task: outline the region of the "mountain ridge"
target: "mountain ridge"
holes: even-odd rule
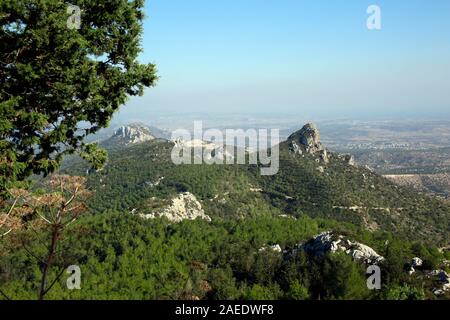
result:
[[[141,143],[146,141],[150,141],[156,139],[156,138],[152,133],[149,128],[149,127],[144,124],[138,123],[133,123],[128,125],[119,127],[110,138],[102,142],[102,144],[107,146],[110,145],[129,145]]]
[[[358,167],[351,161],[351,157],[328,152],[324,153],[325,148],[320,141],[320,134],[315,126],[307,125],[280,144],[280,172],[272,177],[261,177],[257,165],[173,165],[170,156],[174,143],[166,140],[156,139],[128,145],[110,146],[110,159],[103,171],[87,176],[92,188],[99,190],[92,204],[94,212],[102,212],[106,210],[130,210],[151,197],[169,198],[183,192],[191,192],[202,202],[206,215],[223,219],[258,215],[262,214],[299,216],[303,214],[346,222],[372,230],[384,230],[397,233],[405,238],[444,242],[448,241],[449,205],[439,200],[396,185],[384,178],[363,167]],[[84,173],[82,164],[78,163],[69,173]],[[148,182],[157,180],[162,176],[166,177],[158,186],[148,187]],[[293,140],[302,152],[293,150]],[[303,131],[305,135],[298,134]]]

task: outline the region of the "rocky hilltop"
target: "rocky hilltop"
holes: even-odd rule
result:
[[[309,123],[305,125],[304,124],[303,128],[289,136],[288,140],[290,141],[293,148],[296,151],[301,154],[304,152],[311,154],[320,154],[327,150],[325,148],[320,140],[320,134],[318,129],[316,125],[312,123]]]
[[[117,129],[114,134],[109,140],[113,142],[127,145],[140,143],[156,139],[148,127],[142,124],[131,124],[126,126],[122,126]]]
[[[318,157],[322,162],[326,164],[330,162],[333,158],[337,158],[346,162],[350,165],[356,166],[355,158],[351,155],[340,155],[334,154],[326,149],[322,143],[320,139],[320,133],[317,127],[314,123],[309,123],[305,125],[298,131],[289,136],[288,141],[290,151],[295,154],[299,155],[303,155],[307,154],[312,155]]]

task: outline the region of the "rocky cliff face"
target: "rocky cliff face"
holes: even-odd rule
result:
[[[138,124],[131,124],[133,125],[123,126],[116,130],[112,138],[113,139],[123,143],[127,145],[130,144],[135,144],[140,143],[151,140],[154,140],[155,138],[150,131],[149,128],[144,125]]]
[[[309,123],[304,125],[302,129],[294,133],[288,138],[289,146],[290,150],[295,154],[303,155],[304,154],[308,154],[316,156],[325,163],[329,163],[330,159],[329,153],[323,145],[320,140],[320,134],[318,129],[314,123]]]
[[[336,158],[344,161],[348,164],[352,166],[356,166],[355,158],[351,155],[335,155],[327,150],[320,140],[320,133],[316,125],[312,123],[309,123],[305,125],[304,124],[303,128],[289,136],[288,140],[289,146],[290,151],[298,155],[302,155],[307,154],[315,156],[321,161],[326,164],[330,162],[334,158]]]
[[[327,152],[325,148],[322,144],[320,140],[320,134],[315,124],[311,123],[308,123],[300,130],[292,134],[288,139],[291,145],[291,150],[296,153],[301,154],[305,153],[315,155],[319,154],[323,156],[325,153],[325,157]]]
[[[153,210],[149,213],[141,213],[138,215],[145,219],[152,219],[165,217],[170,221],[174,223],[180,222],[184,220],[191,220],[202,219],[210,222],[211,218],[207,215],[205,213],[200,203],[194,195],[188,192],[177,195],[179,196],[172,198],[171,204],[161,208]]]

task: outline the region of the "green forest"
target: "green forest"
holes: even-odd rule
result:
[[[48,293],[47,299],[265,299],[419,299],[432,298],[426,288],[435,284],[425,281],[421,275],[409,276],[403,269],[411,256],[422,256],[428,269],[435,268],[443,257],[436,247],[396,240],[389,234],[364,232],[352,226],[329,220],[313,219],[303,215],[297,219],[277,218],[266,216],[237,220],[219,221],[209,224],[199,221],[187,221],[177,224],[171,224],[163,220],[144,221],[137,217],[121,213],[108,212],[104,214],[85,217],[70,228],[61,243],[61,256],[55,265],[50,278],[56,278],[59,271],[69,261],[80,265],[82,278],[81,290],[68,290],[65,283],[66,275]],[[333,229],[362,240],[378,250],[388,261],[383,265],[382,290],[368,290],[366,286],[366,267],[353,261],[346,254],[331,254],[319,260],[300,252],[288,257],[272,252],[258,250],[265,245],[280,244],[282,248],[289,248],[323,230]],[[0,260],[2,268],[1,289],[8,296],[15,299],[35,299],[40,270],[33,257],[23,249],[9,245],[11,252]],[[38,255],[45,249],[34,240],[29,248]]]
[[[426,276],[430,271],[443,268],[442,261],[450,259],[450,253],[439,249],[438,239],[445,243],[445,223],[437,223],[448,211],[444,204],[425,196],[418,196],[408,189],[399,189],[386,180],[365,170],[337,162],[326,167],[333,176],[322,175],[314,168],[318,165],[314,158],[295,158],[282,148],[280,174],[273,177],[261,177],[256,166],[220,165],[174,166],[169,159],[172,143],[156,140],[136,145],[109,149],[109,161],[102,170],[89,172],[89,165],[78,158],[69,158],[62,166],[60,173],[86,176],[87,189],[92,191],[86,199],[87,211],[61,233],[59,246],[47,278],[57,280],[44,298],[49,299],[279,299],[323,300],[346,299],[403,299],[407,300],[436,299],[432,290],[440,285],[438,278]],[[1,243],[2,257],[0,261],[0,290],[10,299],[35,299],[43,264],[35,259],[45,255],[52,231],[30,228],[16,233]],[[367,285],[367,266],[344,253],[331,253],[318,257],[292,249],[322,232],[330,230],[370,246],[386,259],[381,265],[382,290],[368,290]],[[164,218],[146,220],[131,211],[146,212],[168,203],[160,200],[168,199],[182,192],[190,192],[195,195],[213,221],[196,220],[173,223]],[[386,213],[380,216],[369,210],[363,213],[345,209],[333,210],[333,205],[353,204],[357,201],[368,207],[410,205],[411,212],[425,211],[435,204],[432,213],[405,225],[393,224],[393,218]],[[67,290],[65,269],[69,265],[79,265],[81,270],[81,290]],[[413,275],[408,274],[408,264],[414,256],[423,259],[423,266]],[[36,193],[43,192],[49,180],[35,177],[33,187]],[[366,214],[384,227],[369,230],[361,214]],[[283,253],[260,249],[279,244]],[[368,176],[363,182],[362,173]]]

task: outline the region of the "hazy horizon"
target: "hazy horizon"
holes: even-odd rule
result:
[[[168,1],[154,0],[147,2],[144,28],[142,61],[156,63],[160,79],[156,87],[147,89],[143,97],[131,99],[121,110],[115,119],[141,119],[150,120],[161,115],[175,115],[191,113],[288,114],[311,118],[428,118],[450,117],[450,41],[450,1],[368,1],[360,0],[327,2],[283,0],[262,2],[257,0],[239,1],[174,0]],[[381,8],[381,30],[368,30],[366,24],[369,15],[366,10],[373,3]]]

